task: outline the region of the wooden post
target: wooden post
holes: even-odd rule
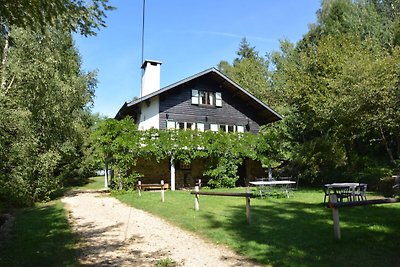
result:
[[[248,196],[246,196],[246,215],[247,223],[250,224],[251,222],[251,218],[250,203],[250,197]],[[247,193],[249,193],[249,187],[247,187],[246,192]]]
[[[175,187],[176,179],[175,174],[176,176],[175,171],[174,159],[175,158],[171,157],[170,164],[170,174],[171,190],[174,191],[175,191]]]
[[[332,208],[332,214],[334,226],[334,234],[337,239],[341,239],[340,227],[339,214],[339,209],[337,208]],[[332,194],[330,198],[331,203],[337,203],[337,196],[336,194]]]
[[[107,191],[108,189],[108,165],[106,160],[105,162],[105,172],[104,183],[104,187]]]
[[[163,202],[165,202],[164,189],[164,180],[161,180],[161,202],[165,203]]]
[[[194,188],[195,194],[195,210],[198,211],[199,209],[199,196],[198,191],[199,193],[199,186],[195,186],[195,190]]]
[[[138,184],[138,193],[140,197],[141,195],[141,182],[139,179]]]

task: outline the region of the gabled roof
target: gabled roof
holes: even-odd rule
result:
[[[154,92],[143,97],[124,104],[120,109],[115,117],[116,119],[120,119],[126,116],[135,110],[139,104],[154,97],[173,90],[186,83],[201,77],[209,76],[210,78],[222,83],[224,83],[224,87],[228,90],[240,92],[236,95],[239,97],[246,103],[257,111],[258,117],[255,121],[260,125],[262,125],[276,121],[281,120],[282,116],[276,112],[260,100],[251,94],[221,72],[215,68],[210,68],[192,76],[188,77],[184,79]]]

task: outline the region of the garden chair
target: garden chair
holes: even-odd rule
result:
[[[367,184],[361,183],[355,188],[355,197],[358,201],[363,200],[367,200],[366,193],[367,188]]]
[[[351,200],[351,199],[353,195],[352,189],[349,187],[344,187],[342,188],[335,188],[335,190],[334,194],[336,194],[338,202],[343,202],[344,199],[348,200],[347,201]]]
[[[323,188],[324,192],[324,205],[326,202],[327,197],[328,199],[328,203],[330,200],[330,191],[329,184],[325,184]]]

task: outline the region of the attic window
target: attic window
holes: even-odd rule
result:
[[[222,94],[219,92],[192,90],[192,104],[210,106],[222,107]]]
[[[215,105],[215,93],[207,91],[200,91],[199,94],[200,99],[199,104],[204,105]]]

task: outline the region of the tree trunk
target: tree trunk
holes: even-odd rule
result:
[[[7,33],[4,37],[5,41],[3,49],[3,52],[1,64],[1,78],[0,89],[3,93],[5,91],[6,87],[6,70],[7,56],[9,48],[9,36]]]
[[[389,157],[390,163],[394,165],[396,164],[396,163],[394,159],[393,154],[388,144],[388,142],[381,126],[380,127],[380,131],[383,142],[384,145],[387,153]]]

